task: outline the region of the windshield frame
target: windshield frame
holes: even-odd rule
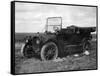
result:
[[[46,31],[51,32],[53,31],[49,31],[49,26],[54,27],[52,28],[57,27],[59,27],[59,30],[62,29],[62,17],[48,17],[46,21]],[[60,24],[58,25],[48,25],[49,18],[50,19],[60,19]],[[54,28],[53,30],[55,31]]]

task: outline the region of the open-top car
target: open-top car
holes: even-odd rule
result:
[[[47,18],[46,28],[44,33],[39,33],[39,32],[35,35],[34,36],[30,36],[26,39],[25,43],[22,47],[21,52],[24,57],[30,58],[35,56],[36,55],[40,57],[40,59],[45,60],[53,60],[57,58],[59,55],[59,57],[73,54],[78,53],[82,53],[87,49],[88,49],[90,45],[90,41],[92,38],[91,32],[95,32],[96,28],[97,27],[79,27],[72,25],[65,28],[62,28],[62,18],[60,17],[51,17]]]

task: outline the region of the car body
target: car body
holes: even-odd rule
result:
[[[95,32],[96,28],[97,27],[80,27],[73,25],[69,26],[65,28],[62,28],[62,18],[60,17],[55,17],[51,18],[51,17],[47,19],[47,23],[46,28],[47,28],[45,32],[43,33],[39,33],[39,31],[36,35],[32,36],[29,36],[26,40],[25,44],[22,48],[21,52],[23,55],[24,56],[30,58],[35,56],[36,55],[40,57],[40,59],[45,60],[53,60],[57,58],[58,56],[60,57],[73,54],[77,53],[81,53],[85,51],[85,50],[89,48],[90,44],[90,41],[92,38],[91,32]],[[61,19],[61,21],[59,25],[58,24],[56,25],[49,25],[48,22],[49,19],[55,19],[57,18]],[[53,33],[52,31],[48,31],[48,27],[53,27],[54,31],[53,29]]]

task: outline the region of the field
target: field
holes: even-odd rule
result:
[[[91,46],[90,50],[88,50],[90,54],[88,55],[80,54],[79,56],[69,55],[71,56],[66,56],[62,58],[59,58],[59,56],[56,60],[52,61],[42,61],[40,60],[36,57],[29,59],[22,57],[21,52],[20,54],[21,47],[24,43],[20,40],[23,40],[24,36],[26,36],[26,34],[17,34],[16,36],[15,51],[15,65],[16,63],[15,68],[15,70],[16,74],[29,73],[45,72],[49,72],[60,71],[64,71],[79,70],[85,70],[89,69],[87,70],[97,69],[97,53],[96,55],[97,51],[97,43],[95,39],[97,38],[95,37],[97,36],[93,35],[93,40],[91,42]],[[32,35],[31,33],[30,35]]]

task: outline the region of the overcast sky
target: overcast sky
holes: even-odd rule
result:
[[[45,30],[46,20],[47,17],[60,17],[58,16],[62,17],[62,26],[65,27],[72,25],[80,26],[81,27],[85,27],[96,26],[96,7],[89,7],[77,6],[61,5],[57,5],[43,4],[27,3],[20,3],[16,2],[15,5],[15,32],[43,32]]]

